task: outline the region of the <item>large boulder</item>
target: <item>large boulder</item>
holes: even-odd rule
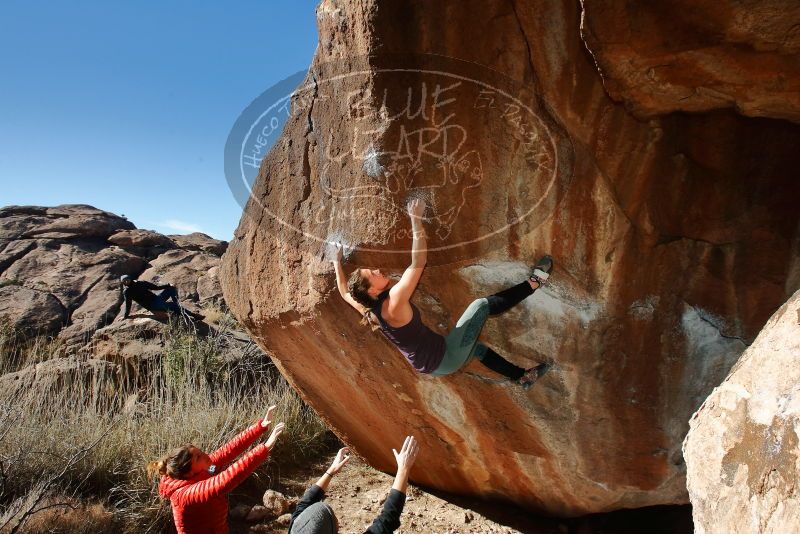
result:
[[[774,314],[754,342],[745,352],[725,381],[713,391],[690,421],[690,430],[683,445],[687,466],[687,480],[695,528],[697,534],[728,533],[782,533],[797,532],[800,524],[800,293],[798,292]]]
[[[149,230],[136,229],[132,230],[121,230],[115,233],[108,238],[108,242],[123,247],[135,248],[139,249],[144,248],[159,248],[168,249],[177,247],[176,243],[171,239],[159,233]]]
[[[154,259],[164,252],[168,250],[177,248],[176,243],[168,237],[156,232],[148,230],[135,229],[133,230],[122,230],[115,233],[109,237],[107,241],[124,249],[135,254],[142,256],[148,260]]]
[[[573,515],[629,507],[688,502],[681,446],[692,413],[723,378],[772,313],[800,286],[800,237],[798,231],[800,127],[788,121],[747,118],[729,110],[700,114],[673,113],[643,122],[610,97],[580,35],[581,6],[574,2],[468,0],[460,3],[387,0],[323,0],[316,11],[321,41],[307,79],[293,96],[284,132],[263,162],[244,215],[224,257],[220,275],[227,304],[292,383],[341,438],[378,469],[393,470],[392,450],[409,432],[417,435],[423,451],[411,476],[416,482],[448,491],[509,500],[554,514]],[[538,257],[548,252],[556,259],[552,284],[503,317],[489,320],[482,338],[521,367],[552,357],[557,367],[527,394],[472,361],[464,371],[442,378],[416,374],[390,343],[358,324],[358,316],[338,297],[325,243],[339,240],[356,247],[347,264],[400,270],[408,264],[409,231],[403,206],[411,195],[428,196],[429,263],[414,299],[427,323],[444,333],[470,301],[523,280]]]
[[[209,268],[206,273],[202,274],[198,277],[196,286],[198,298],[200,302],[210,302],[223,303],[223,294],[219,277],[219,264]]]
[[[15,327],[31,333],[56,334],[69,346],[86,341],[93,331],[109,322],[116,314],[119,307],[120,296],[118,280],[120,275],[140,273],[147,262],[141,256],[108,244],[107,239],[118,232],[134,230],[134,225],[122,217],[85,205],[63,205],[54,207],[12,206],[0,208],[0,284],[16,285],[27,290],[14,307],[18,308],[24,301],[45,303],[49,312],[31,310],[32,316],[23,315],[13,323]],[[36,294],[38,300],[29,299]]]
[[[193,250],[175,249],[162,254],[150,262],[150,266],[138,278],[158,284],[170,283],[177,288],[180,299],[192,301],[211,299],[221,294],[221,289],[216,274],[209,276],[211,270],[219,265],[220,258],[214,254]]]
[[[160,365],[170,333],[169,323],[147,318],[137,318],[124,321],[116,321],[109,325],[95,331],[90,339],[80,352],[89,359],[106,361],[117,365],[121,371],[124,388],[128,391],[134,391],[146,383],[153,372]]]
[[[9,206],[0,208],[0,240],[21,239],[19,238],[60,239],[97,237],[106,238],[119,230],[136,228],[133,224],[123,217],[86,205],[62,205],[50,208],[31,206]]]
[[[38,335],[48,336],[57,333],[65,324],[67,317],[66,310],[58,299],[50,293],[20,286],[13,283],[0,287],[0,320],[12,328],[24,337],[30,337]]]
[[[169,329],[168,323],[147,318],[137,318],[124,321],[117,321],[94,332],[91,341],[83,348],[92,358],[105,360],[120,364],[126,363],[132,360],[148,360],[161,355]]]
[[[228,242],[215,239],[201,232],[194,232],[194,233],[183,235],[170,235],[169,238],[173,240],[179,247],[185,250],[191,250],[209,253],[218,256],[222,256],[227,248]]]

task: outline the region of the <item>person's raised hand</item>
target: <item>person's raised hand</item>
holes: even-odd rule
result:
[[[262,428],[267,428],[272,422],[272,418],[274,413],[276,409],[276,405],[271,405],[268,409],[264,417],[261,422]]]
[[[265,444],[268,450],[272,449],[276,443],[278,438],[283,432],[285,428],[285,423],[281,422],[275,426]]]
[[[421,220],[425,212],[426,206],[425,200],[418,198],[416,198],[409,201],[407,208],[408,213],[412,221],[417,220]]]
[[[348,447],[345,447],[339,450],[328,471],[332,475],[337,474],[349,461],[351,457],[350,455],[350,451]]]
[[[409,471],[416,459],[419,451],[419,444],[413,436],[407,436],[401,449],[399,452],[392,448],[398,467],[398,471]]]

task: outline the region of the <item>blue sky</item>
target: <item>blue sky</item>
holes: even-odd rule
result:
[[[318,0],[268,0],[241,2],[56,2],[4,0],[0,6],[0,205],[18,204],[49,205],[83,203],[127,216],[136,226],[166,233],[204,232],[229,241],[242,211],[229,191],[223,173],[223,151],[227,135],[238,116],[264,89],[309,66],[317,42],[315,8]]]

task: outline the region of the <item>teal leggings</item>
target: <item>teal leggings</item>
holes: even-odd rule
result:
[[[459,319],[456,325],[446,336],[446,351],[443,359],[439,366],[431,374],[439,376],[447,375],[455,372],[464,366],[474,357],[482,360],[487,351],[487,347],[477,341],[481,331],[489,315],[489,301],[485,298],[479,298],[470,304]]]

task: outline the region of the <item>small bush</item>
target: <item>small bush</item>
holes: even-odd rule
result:
[[[237,324],[235,320],[230,313],[226,311],[220,306],[216,304],[211,304],[204,307],[202,312],[204,316],[204,321],[209,324],[224,328],[229,328]]]

